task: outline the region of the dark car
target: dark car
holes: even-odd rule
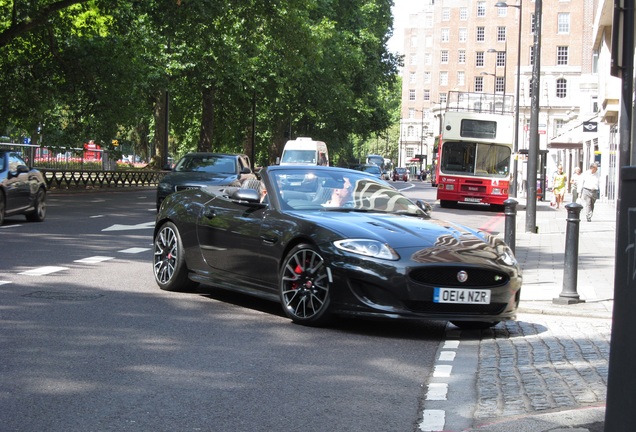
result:
[[[392,181],[402,181],[406,182],[409,181],[409,171],[405,168],[396,168],[393,173]]]
[[[11,151],[0,150],[0,226],[4,221],[5,217],[21,214],[29,221],[39,222],[44,221],[46,214],[46,184],[43,176],[40,171],[29,167],[19,153]]]
[[[372,164],[357,164],[359,165],[354,165],[350,167],[353,169],[359,171],[365,172],[379,179],[383,179],[383,174],[381,169],[378,165]]]
[[[187,291],[202,283],[263,297],[280,303],[288,317],[300,324],[319,326],[339,315],[362,317],[449,320],[460,327],[485,328],[516,317],[522,279],[520,268],[510,248],[499,238],[485,232],[430,218],[430,205],[421,201],[413,202],[383,181],[350,169],[326,167],[270,166],[261,171],[261,187],[266,190],[265,200],[257,189],[209,187],[168,196],[157,215],[154,233],[154,275],[159,288],[170,291]]]
[[[247,179],[257,179],[252,171],[249,156],[241,154],[207,153],[200,152],[187,154],[178,161],[170,173],[163,178],[158,186],[156,203],[158,210],[165,198],[173,192],[190,189],[199,189],[205,186],[215,185],[230,186],[238,186]]]

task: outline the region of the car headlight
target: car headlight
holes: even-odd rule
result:
[[[499,258],[507,265],[513,266],[512,265],[517,265],[517,261],[511,249],[507,245],[503,245],[498,251]]]
[[[375,240],[361,239],[347,239],[343,240],[334,241],[334,245],[339,249],[348,252],[365,256],[389,260],[398,260],[399,256],[391,247],[384,243]]]
[[[501,189],[499,188],[493,188],[492,190],[492,194],[497,195],[501,195],[502,193]]]

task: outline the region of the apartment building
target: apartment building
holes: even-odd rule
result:
[[[421,154],[429,166],[433,162],[435,138],[440,133],[441,117],[449,90],[514,94],[519,94],[519,116],[517,147],[521,154],[529,148],[530,134],[531,98],[530,91],[534,56],[536,1],[514,0],[508,3],[492,0],[426,0],[419,13],[410,15],[404,38],[404,57],[399,163],[404,166],[419,166]],[[576,166],[584,168],[592,161],[603,161],[603,155],[608,154],[610,128],[599,115],[597,63],[598,55],[593,49],[594,0],[542,0],[541,16],[540,82],[538,131],[540,148],[546,156],[543,176],[548,179],[559,164],[563,165],[569,177]],[[517,183],[520,194],[525,190],[526,168],[525,155],[519,154]]]

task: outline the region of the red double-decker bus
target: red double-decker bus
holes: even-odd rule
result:
[[[437,198],[443,208],[457,203],[487,204],[501,208],[508,197],[514,133],[514,97],[510,95],[501,95],[450,91],[448,97],[438,148],[438,158],[436,167]]]

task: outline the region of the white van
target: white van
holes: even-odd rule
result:
[[[316,141],[311,138],[305,137],[300,137],[295,140],[291,140],[286,142],[280,161],[280,165],[320,165],[329,166],[329,161],[328,150],[326,144],[321,141]]]

